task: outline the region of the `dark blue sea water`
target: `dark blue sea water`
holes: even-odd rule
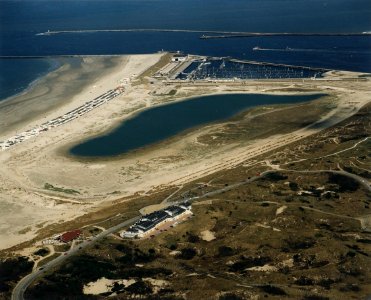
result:
[[[23,91],[32,84],[36,84],[38,78],[57,68],[59,65],[56,60],[48,59],[0,59],[0,100],[11,96],[19,93]]]
[[[202,0],[112,0],[100,1],[38,0],[14,1],[0,1],[0,55],[54,55],[77,54],[117,54],[150,53],[162,50],[181,50],[188,53],[217,56],[225,56],[253,60],[358,71],[371,72],[371,37],[271,37],[205,40],[199,39],[200,33],[151,32],[108,32],[69,34],[64,34],[49,36],[36,36],[37,33],[49,30],[114,29],[148,28],[240,31],[263,32],[360,32],[371,31],[371,1],[367,0]],[[1,91],[17,90],[36,79],[39,74],[49,70],[46,64],[42,68],[39,61],[35,61],[34,75],[30,77],[32,68],[28,68],[16,61],[11,69],[0,70]],[[18,78],[19,87],[14,88],[14,81],[5,78]],[[251,51],[256,46],[267,49],[267,51]],[[9,92],[0,92],[0,100],[9,95]],[[288,47],[295,50],[284,51]]]
[[[87,141],[72,148],[69,152],[73,155],[88,157],[96,157],[113,156],[121,154],[147,146],[161,141],[189,129],[204,124],[226,119],[248,108],[260,105],[272,104],[295,103],[309,101],[319,98],[324,95],[286,96],[260,95],[250,94],[231,94],[229,95],[218,95],[198,97],[190,100],[174,103],[156,107],[143,111],[132,118],[123,122],[121,126],[106,135],[100,136]]]

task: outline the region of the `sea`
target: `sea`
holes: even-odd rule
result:
[[[269,32],[329,32],[338,33],[371,32],[371,1],[367,0],[185,0],[57,0],[17,0],[7,1],[1,0],[0,5],[0,56],[48,56],[48,58],[0,58],[0,101],[31,87],[38,79],[59,66],[56,59],[51,56],[66,55],[98,55],[151,53],[163,50],[213,56],[227,56],[241,59],[354,71],[371,72],[371,36],[271,37],[238,38],[205,40],[199,38],[203,33],[191,32],[85,32],[82,30],[143,29],[169,29],[223,31]],[[36,35],[48,31],[72,30],[81,32],[50,35]],[[257,46],[265,50],[257,51],[252,50]]]

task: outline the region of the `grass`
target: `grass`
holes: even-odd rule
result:
[[[52,184],[46,183],[44,185],[44,189],[52,191],[64,193],[69,194],[80,194],[80,192],[76,190],[72,189],[68,189],[54,186]]]
[[[254,139],[266,138],[276,134],[285,134],[304,127],[320,119],[320,117],[330,111],[332,108],[328,107],[329,96],[319,100],[299,105],[272,106],[252,109],[237,115],[215,129],[198,137],[198,142],[212,146],[218,146],[235,142],[241,142],[250,141]]]
[[[49,262],[53,260],[61,255],[60,253],[54,253],[54,254],[48,257],[47,257],[39,262],[38,267],[41,267]]]
[[[352,182],[326,173],[303,174],[282,171],[276,174],[204,200],[212,200],[202,205],[193,205],[195,217],[151,239],[123,241],[107,238],[89,249],[44,281],[39,282],[30,293],[40,291],[54,293],[68,286],[73,293],[67,296],[80,297],[82,283],[105,276],[114,279],[142,278],[148,276],[169,281],[170,286],[162,291],[161,298],[173,299],[183,294],[189,299],[218,299],[218,295],[228,295],[233,299],[248,299],[253,297],[279,299],[316,299],[361,298],[370,293],[370,270],[363,267],[369,264],[370,249],[368,241],[368,234],[362,231],[359,221],[347,217],[356,217],[370,213],[364,206],[369,197],[363,188],[354,189]],[[360,159],[359,167],[369,162],[368,149],[366,144],[335,157],[316,159],[321,153],[341,150],[345,145],[331,142],[334,138],[346,135],[352,137],[362,130],[369,130],[369,116],[365,115],[364,119],[358,116],[307,139],[256,158],[260,160],[269,159],[281,164],[304,157],[308,160],[285,166],[299,170],[308,169],[316,170],[336,168],[338,164],[354,156]],[[208,182],[213,179],[211,186],[204,189],[217,188],[243,180],[269,168],[263,164],[253,167],[239,166],[210,175],[185,185],[182,192],[200,186],[199,182]],[[158,203],[170,194],[170,190],[116,204],[94,215],[81,217],[77,222],[83,223],[101,220],[118,212],[128,216],[135,213],[146,204]],[[215,232],[216,239],[210,242],[195,238],[205,229]],[[309,195],[298,195],[300,190],[311,191],[334,191],[339,197],[323,197],[320,192]],[[251,267],[275,266],[276,271],[267,272],[247,270]],[[122,297],[134,297],[135,289],[124,290]],[[181,251],[182,257],[169,255],[175,249]],[[277,208],[284,206],[288,207],[283,213],[276,215]],[[147,286],[140,284],[137,289],[148,293]],[[204,187],[194,189],[193,193],[202,194]],[[355,143],[356,139],[345,141],[350,146]],[[307,294],[315,289],[317,294]],[[76,227],[72,221],[68,226]],[[112,223],[120,222],[118,217]],[[360,121],[354,126],[354,120]],[[138,268],[137,263],[144,266]]]

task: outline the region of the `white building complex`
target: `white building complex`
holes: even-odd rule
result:
[[[160,226],[166,223],[171,222],[175,223],[181,219],[192,215],[191,204],[187,202],[184,202],[178,205],[173,205],[166,208],[162,210],[156,211],[150,214],[144,216],[138,221],[127,229],[127,230],[120,233],[120,236],[124,238],[140,238],[151,235],[156,232]]]

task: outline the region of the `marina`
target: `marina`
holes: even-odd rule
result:
[[[273,79],[302,78],[310,78],[314,79],[322,77],[323,73],[327,72],[327,69],[315,68],[311,68],[303,66],[296,66],[281,64],[277,64],[261,62],[239,60],[228,58],[209,58],[207,59],[195,60],[190,63],[188,67],[178,74],[175,79],[186,80],[225,79],[237,79],[241,80],[252,79]]]

